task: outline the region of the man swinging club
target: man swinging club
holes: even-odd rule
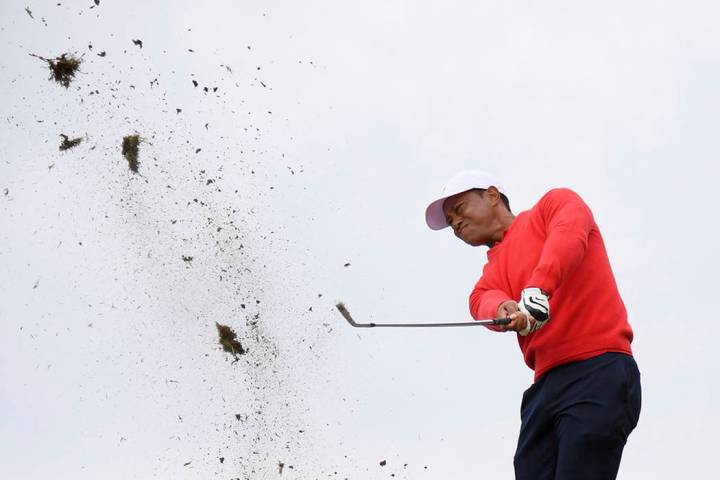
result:
[[[521,406],[521,427],[514,462],[516,480],[607,480],[616,478],[624,445],[639,419],[641,404],[640,372],[632,356],[631,344],[633,333],[611,269],[602,237],[589,208],[577,194],[567,189],[555,189],[548,192],[528,211],[513,215],[503,187],[488,173],[476,171],[461,171],[448,181],[441,196],[426,208],[426,222],[434,231],[451,226],[456,236],[470,246],[486,246],[488,261],[470,296],[470,312],[474,319],[510,317],[512,323],[486,327],[498,331],[515,331],[526,363],[534,372],[534,383],[524,393]]]

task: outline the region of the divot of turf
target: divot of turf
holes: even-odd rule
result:
[[[59,151],[65,151],[69,149],[74,148],[82,142],[82,138],[81,137],[70,139],[67,135],[61,134],[60,135],[63,139],[59,147]]]
[[[231,353],[237,361],[237,356],[246,353],[246,351],[237,339],[236,333],[229,327],[216,322],[216,326],[219,334],[219,342],[222,346],[224,351]]]
[[[122,154],[128,162],[129,167],[132,172],[136,173],[138,172],[139,162],[138,158],[139,154],[139,144],[141,140],[139,135],[129,135],[124,137],[122,143]]]

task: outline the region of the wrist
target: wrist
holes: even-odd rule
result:
[[[540,287],[534,286],[529,286],[524,289],[524,290],[533,289],[537,289],[538,291],[549,299],[550,297],[550,293],[544,289]]]

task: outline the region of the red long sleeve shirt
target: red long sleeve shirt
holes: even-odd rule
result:
[[[470,310],[474,319],[495,318],[501,303],[508,300],[518,301],[522,290],[527,287],[538,287],[550,294],[550,320],[543,328],[526,336],[517,336],[526,364],[535,371],[535,381],[552,368],[568,362],[583,360],[608,352],[623,352],[631,355],[632,330],[628,322],[625,307],[618,291],[601,234],[589,208],[576,193],[568,189],[554,189],[545,194],[533,208],[517,215],[499,242],[487,251],[488,261],[480,278],[470,296]]]

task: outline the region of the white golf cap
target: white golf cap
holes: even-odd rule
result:
[[[445,185],[441,193],[441,197],[430,203],[426,210],[426,221],[428,226],[434,230],[439,230],[449,226],[447,222],[443,208],[444,201],[449,197],[475,188],[486,189],[493,185],[500,193],[505,194],[505,190],[497,179],[492,175],[484,171],[472,170],[463,170],[454,175]]]

